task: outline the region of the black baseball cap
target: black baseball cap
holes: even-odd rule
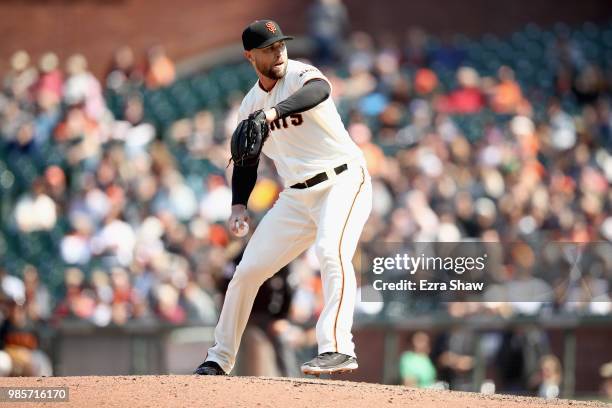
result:
[[[253,22],[246,27],[242,34],[242,40],[244,49],[249,51],[255,48],[264,48],[278,41],[285,40],[290,40],[294,37],[284,35],[281,30],[279,25],[271,20],[266,19],[262,20],[257,20]]]

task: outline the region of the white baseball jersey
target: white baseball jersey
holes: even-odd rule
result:
[[[321,172],[354,160],[363,160],[363,154],[357,145],[353,142],[345,128],[331,96],[310,110],[272,122],[270,135],[263,147],[262,152],[274,161],[278,172],[286,187],[305,180]],[[291,96],[307,82],[316,78],[327,79],[316,67],[297,61],[288,59],[286,75],[268,92],[261,87],[258,81],[244,98],[239,111],[239,121],[243,120],[251,113],[260,109],[267,110]]]

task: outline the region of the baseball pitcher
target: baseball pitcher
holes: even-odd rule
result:
[[[265,215],[254,232],[227,290],[220,318],[215,330],[215,343],[208,351],[205,361],[194,371],[196,375],[226,375],[232,370],[243,332],[260,285],[313,244],[320,263],[324,300],[324,306],[316,327],[319,356],[301,365],[302,373],[317,375],[354,370],[358,367],[351,333],[356,292],[356,280],[352,260],[363,227],[370,213],[372,204],[372,188],[362,152],[350,138],[331,98],[331,84],[316,67],[288,59],[285,42],[293,38],[283,34],[278,24],[270,20],[259,20],[250,24],[242,34],[244,54],[255,70],[259,80],[243,99],[239,112],[239,123],[232,137],[231,146],[233,164],[232,183],[233,199],[229,227],[234,234],[240,235],[240,227],[248,221],[247,202],[256,182],[258,166],[261,152],[273,160],[285,187],[275,204]]]

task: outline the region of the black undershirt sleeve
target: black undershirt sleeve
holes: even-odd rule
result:
[[[320,78],[316,78],[309,81],[301,88],[286,99],[278,104],[274,107],[278,114],[278,118],[283,118],[292,114],[303,112],[313,108],[328,98],[331,92],[331,88],[329,84],[326,80]]]
[[[259,162],[252,166],[238,166],[234,165],[233,170],[231,183],[232,191],[232,205],[241,204],[246,206],[250,195],[256,183],[257,177],[257,170]]]

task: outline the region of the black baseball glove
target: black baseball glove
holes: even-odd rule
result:
[[[269,126],[266,120],[265,114],[262,109],[253,113],[246,119],[240,122],[232,136],[231,143],[231,151],[232,159],[236,166],[253,166],[257,164],[263,145],[269,134]]]

